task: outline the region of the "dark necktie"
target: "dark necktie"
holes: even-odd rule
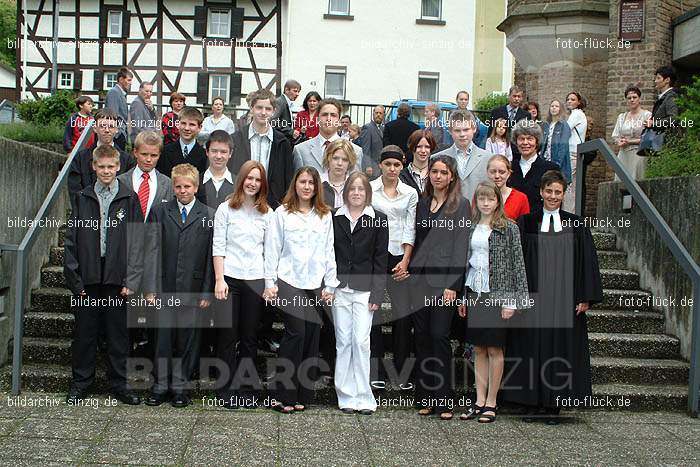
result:
[[[189,153],[188,146],[184,146],[183,149],[183,158],[186,159],[187,159]]]

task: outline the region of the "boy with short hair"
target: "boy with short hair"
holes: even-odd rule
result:
[[[94,379],[98,334],[103,326],[107,343],[109,386],[115,397],[126,404],[139,405],[140,397],[128,389],[126,377],[126,365],[129,349],[126,308],[126,298],[139,288],[143,271],[142,215],[137,195],[115,178],[120,167],[119,152],[109,145],[100,145],[93,152],[93,165],[97,179],[94,185],[86,187],[76,194],[66,235],[64,274],[67,285],[74,295],[73,305],[75,320],[72,347],[72,381],[67,398],[68,404],[75,404],[84,397]]]
[[[147,277],[144,289],[149,292],[151,300],[154,292],[161,293],[160,301],[164,308],[159,312],[154,373],[156,379],[145,404],[156,406],[161,404],[171,395],[171,405],[175,407],[185,407],[190,404],[189,390],[191,376],[198,360],[199,338],[199,317],[201,310],[209,306],[214,286],[212,251],[214,211],[195,198],[199,183],[199,174],[196,168],[190,164],[179,164],[172,169],[172,180],[176,199],[154,206],[149,219],[156,227],[148,230],[147,240],[148,262],[157,265]]]
[[[234,183],[233,176],[227,166],[231,157],[233,148],[230,134],[224,130],[216,130],[210,134],[208,141],[205,144],[208,161],[208,167],[204,173],[202,179],[197,195],[197,199],[211,208],[216,209],[234,191]]]
[[[115,112],[109,109],[101,109],[95,115],[95,124],[94,129],[96,138],[92,145],[88,146],[77,153],[71,164],[67,182],[72,201],[75,195],[88,186],[94,186],[97,178],[93,164],[93,151],[96,147],[105,146],[115,147],[114,138],[118,130],[118,117]],[[122,174],[132,168],[136,164],[132,157],[127,153],[116,147],[119,156],[118,175]]]
[[[67,121],[64,132],[63,145],[66,152],[70,153],[75,146],[84,128],[93,120],[92,111],[94,104],[93,100],[88,96],[80,96],[75,100],[78,112],[73,113]],[[86,143],[86,147],[92,146],[95,140],[95,136],[93,132]]]
[[[187,163],[193,165],[202,175],[207,167],[207,159],[205,151],[196,139],[202,128],[203,116],[199,110],[191,107],[186,107],[181,111],[179,125],[180,137],[178,141],[165,145],[157,165],[157,169],[166,176],[170,177],[173,167],[179,164]]]

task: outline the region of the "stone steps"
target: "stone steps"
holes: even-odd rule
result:
[[[641,334],[599,333],[589,333],[589,344],[591,356],[602,356],[636,358],[653,359],[663,359],[678,358],[680,348],[680,344],[677,338],[670,336],[658,334],[647,335]]]

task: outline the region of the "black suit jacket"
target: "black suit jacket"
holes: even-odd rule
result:
[[[468,248],[467,241],[470,222],[470,205],[466,199],[461,198],[458,208],[452,213],[446,213],[444,204],[439,214],[431,223],[429,219],[432,197],[424,197],[419,200],[416,210],[416,237],[412,256],[409,267],[411,274],[419,274],[424,276],[428,284],[436,288],[453,290],[461,294],[464,287]]]
[[[409,154],[407,145],[407,141],[410,135],[416,130],[420,129],[418,125],[405,118],[397,118],[397,119],[387,123],[384,125],[383,142],[384,146],[391,145],[397,145],[402,149],[406,157],[406,164],[412,160],[412,154]]]
[[[179,140],[163,146],[160,157],[156,166],[159,172],[171,178],[171,173],[174,166],[184,163],[189,163],[197,168],[201,177],[208,167],[208,161],[205,150],[200,144],[196,141],[186,160],[183,156]]]
[[[492,109],[490,119],[490,129],[494,126],[496,120],[503,117],[507,122],[508,128],[512,128],[518,121],[525,119],[531,119],[530,113],[522,108],[518,108],[516,112],[514,121],[510,121],[508,113],[507,105],[496,107],[497,108]]]
[[[149,292],[158,292],[170,297],[178,298],[182,306],[197,306],[200,298],[210,299],[214,288],[214,276],[212,254],[213,228],[215,211],[196,200],[183,225],[177,201],[173,200],[157,205],[151,211],[148,221],[156,226],[147,230],[147,260],[159,266],[151,269],[143,289]]]
[[[540,185],[543,174],[549,170],[555,170],[560,171],[559,166],[555,163],[546,160],[540,154],[532,165],[526,176],[523,177],[519,159],[513,161],[512,167],[513,173],[509,181],[509,185],[527,195],[531,211],[538,207],[541,207],[543,203],[540,194]]]
[[[388,252],[388,240],[389,236],[387,215],[375,210],[375,217],[373,218],[366,214],[360,217],[353,231],[350,230],[350,220],[344,215],[339,216],[333,213],[334,241],[338,280],[340,281],[339,289],[348,286],[354,290],[363,291],[371,291],[369,303],[381,305],[384,295],[384,290],[386,283]]]
[[[97,180],[96,174],[92,166],[92,153],[96,146],[92,146],[81,150],[77,153],[70,166],[67,182],[71,200],[82,190],[88,187],[94,187]],[[128,171],[136,165],[135,159],[125,152],[117,148],[120,160],[120,167],[117,176],[122,174]]]
[[[268,183],[268,202],[273,209],[277,208],[286,193],[294,174],[292,147],[288,139],[279,131],[273,128],[273,138],[268,165],[267,179]],[[251,153],[250,142],[248,138],[249,125],[246,125],[233,134],[233,155],[229,161],[228,166],[231,173],[236,176],[245,162],[251,159]]]
[[[293,136],[293,123],[292,114],[284,95],[280,95],[276,100],[275,110],[270,121],[273,126],[273,128],[281,132],[287,139],[291,141]]]

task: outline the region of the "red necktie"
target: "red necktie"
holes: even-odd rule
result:
[[[150,191],[149,182],[148,184],[149,178],[149,174],[145,172],[142,175],[143,180],[139,188],[138,192],[138,196],[144,218],[145,220],[147,210],[148,202]]]

